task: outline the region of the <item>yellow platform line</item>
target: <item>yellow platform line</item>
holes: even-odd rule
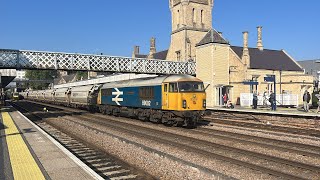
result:
[[[45,179],[45,178],[39,167],[28,148],[23,139],[19,131],[15,125],[11,117],[8,112],[2,112],[1,115],[2,113],[3,122],[6,128],[5,130],[6,138],[9,154],[13,175],[15,180],[33,180],[37,179],[38,180]]]

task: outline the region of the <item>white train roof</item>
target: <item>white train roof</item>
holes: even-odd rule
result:
[[[86,86],[81,86],[73,87],[71,88],[71,92],[82,92],[87,91],[87,92],[91,91],[98,90],[98,88],[101,86],[97,85],[88,85]]]
[[[160,85],[165,82],[170,82],[189,81],[196,81],[201,82],[201,80],[197,78],[190,75],[169,75],[165,76],[153,77],[142,78],[130,80],[121,81],[106,83],[103,85],[102,89],[109,88],[120,87],[124,87],[143,86],[151,86]]]
[[[162,82],[177,82],[181,81],[179,82],[186,81],[195,81],[202,82],[201,80],[193,76],[189,75],[170,75]]]
[[[74,87],[90,85],[97,84],[104,84],[106,83],[120,81],[129,80],[141,78],[150,77],[157,77],[157,75],[143,74],[117,74],[113,75],[110,75],[106,77],[91,79],[75,82],[63,84],[53,86],[57,89],[63,88]]]
[[[69,88],[68,87],[65,87],[61,88],[55,89],[55,92],[67,92]]]

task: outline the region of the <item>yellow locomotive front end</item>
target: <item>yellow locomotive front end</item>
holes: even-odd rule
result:
[[[204,90],[204,87],[203,82],[199,81],[181,81],[177,82],[163,83],[163,110],[187,111],[202,111],[206,109],[206,94]]]
[[[203,82],[199,79],[191,76],[187,76],[181,77],[177,78],[172,77],[167,79],[163,82],[162,87],[162,110],[172,111],[175,117],[175,121],[182,121],[190,123],[190,121],[195,123],[199,120],[206,109],[206,95],[204,86]]]

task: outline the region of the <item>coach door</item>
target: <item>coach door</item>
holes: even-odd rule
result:
[[[162,109],[168,109],[169,107],[169,97],[168,93],[169,89],[169,83],[163,83],[162,88]]]

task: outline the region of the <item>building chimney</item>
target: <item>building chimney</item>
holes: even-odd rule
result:
[[[135,58],[137,54],[140,54],[140,47],[138,46],[134,46],[134,49],[132,54],[132,58]]]
[[[134,46],[134,54],[140,54],[140,47],[138,46]]]
[[[257,29],[258,33],[257,48],[261,51],[263,51],[264,47],[263,48],[262,37],[262,26],[258,26]]]
[[[148,59],[154,59],[154,55],[156,52],[156,44],[155,39],[153,36],[150,41],[150,53],[149,51]]]
[[[246,31],[244,32],[243,33],[243,49],[242,60],[247,67],[250,67],[250,58],[248,44],[248,32]]]

